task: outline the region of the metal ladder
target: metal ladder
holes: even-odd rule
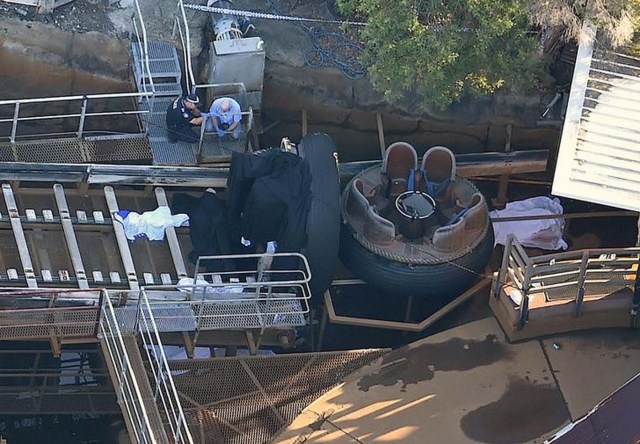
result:
[[[170,143],[167,138],[165,118],[167,109],[175,98],[182,94],[181,80],[182,75],[176,48],[171,42],[154,41],[148,43],[148,61],[149,71],[145,69],[146,62],[137,42],[131,42],[134,75],[136,86],[140,92],[152,90],[155,98],[151,101],[143,101],[140,105],[141,110],[149,112],[142,117],[143,125],[147,133],[154,164],[169,165],[195,165],[197,161],[194,146],[187,143]]]
[[[148,41],[139,1],[135,0],[135,14],[132,18],[134,33],[132,33],[131,50],[134,79],[138,92],[150,92],[154,95],[152,100],[139,102],[140,111],[149,112],[142,115],[143,128],[148,135],[153,164],[160,165],[197,165],[196,147],[187,143],[169,143],[166,133],[165,115],[168,107],[172,101],[183,93],[182,84],[182,72],[176,48],[172,42],[164,41]]]

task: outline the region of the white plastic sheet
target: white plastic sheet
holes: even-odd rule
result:
[[[495,243],[505,245],[508,234],[512,234],[523,246],[551,250],[567,249],[568,245],[562,238],[564,227],[564,218],[559,218],[546,219],[526,220],[500,222],[494,222],[493,226],[495,234]],[[558,198],[551,198],[543,196],[537,196],[529,199],[507,203],[506,207],[502,210],[494,210],[489,213],[492,218],[521,217],[543,215],[552,215],[563,214],[563,208]]]
[[[164,239],[166,228],[171,226],[176,227],[187,224],[189,219],[188,215],[184,214],[180,214],[172,215],[169,208],[165,206],[161,206],[154,210],[145,212],[141,214],[125,210],[114,213],[114,220],[123,225],[126,237],[130,240],[135,240],[139,238],[144,237],[151,241]]]

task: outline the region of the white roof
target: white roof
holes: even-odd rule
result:
[[[640,59],[608,51],[594,49],[595,27],[586,24],[582,32],[564,124],[552,190],[553,194],[640,212]]]

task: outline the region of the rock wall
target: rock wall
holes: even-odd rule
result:
[[[1,19],[0,24],[0,48],[6,53],[22,56],[45,66],[42,71],[46,79],[46,66],[50,65],[54,67],[78,71],[112,80],[126,80],[129,73],[129,60],[128,45],[123,41],[98,32],[77,33],[65,31],[50,25],[34,21],[24,21],[8,19]],[[3,64],[3,71],[7,65]]]
[[[544,108],[541,97],[502,93],[489,97],[466,99],[444,111],[418,112],[409,99],[394,104],[384,100],[370,85],[367,78],[350,80],[333,67],[311,68],[304,63],[304,55],[311,47],[310,35],[304,28],[288,22],[255,19],[258,34],[265,42],[267,60],[264,79],[263,114],[265,125],[273,124],[273,129],[263,136],[263,146],[275,146],[284,135],[296,141],[301,135],[301,109],[307,109],[309,131],[325,131],[337,140],[343,160],[379,158],[380,154],[375,113],[383,115],[386,144],[402,139],[413,143],[421,152],[434,145],[447,145],[456,152],[476,152],[504,149],[506,125],[512,125],[512,149],[533,148],[555,149],[560,133],[558,128],[537,126],[537,121]],[[14,83],[21,83],[19,67],[12,75],[10,66],[15,66],[13,56],[18,55],[44,65],[42,70],[49,74],[48,82],[76,82],[80,73],[117,81],[108,90],[124,88],[120,82],[130,75],[128,42],[97,32],[78,33],[68,32],[43,23],[5,19],[0,22],[0,57],[6,77],[14,75]],[[168,39],[172,14],[167,13],[168,2],[161,0],[157,2],[144,2],[147,27],[150,39]],[[210,17],[202,12],[188,11],[194,65],[207,59],[200,54]],[[57,95],[69,94],[73,88],[56,85]],[[117,10],[118,16],[125,16],[127,9]],[[120,32],[125,33],[126,21],[122,21]],[[96,88],[95,92],[104,92],[104,87]],[[201,65],[199,72],[207,72]],[[21,95],[33,97],[39,94]]]

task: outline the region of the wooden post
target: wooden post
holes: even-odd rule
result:
[[[317,352],[322,351],[325,334],[328,321],[328,311],[326,305],[327,297],[329,297],[329,290],[326,290],[324,296],[325,306],[323,306],[322,315],[319,328],[318,338],[316,344],[316,348],[312,351]]]
[[[302,135],[303,137],[307,135],[308,129],[307,109],[302,109]]]
[[[507,201],[506,193],[508,187],[509,177],[508,173],[500,176],[499,184],[498,188],[497,197],[494,199],[492,199],[492,203],[495,208],[503,208]],[[512,125],[511,124],[508,124],[506,128],[505,152],[511,152]]]
[[[381,114],[377,113],[376,112],[376,117],[378,134],[380,146],[381,154],[381,158],[384,159],[385,152],[386,150],[386,146],[384,132],[383,123]]]

